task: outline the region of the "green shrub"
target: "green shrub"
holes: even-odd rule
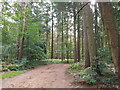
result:
[[[14,60],[9,64],[3,64],[2,67],[2,71],[14,71],[23,70],[27,69],[28,65],[27,66],[28,62],[28,61],[24,59],[22,60]]]
[[[69,70],[76,70],[76,71],[84,69],[84,65],[79,63],[74,63],[76,64],[72,64],[68,66]]]
[[[80,71],[74,72],[69,71],[70,73],[74,75],[74,80],[77,82],[84,84],[98,84],[105,85],[107,87],[113,87],[117,84],[115,82],[117,81],[115,75],[112,71],[106,70],[105,69],[103,73],[105,73],[101,76],[96,73],[91,67],[89,67],[85,69],[84,68],[79,70]],[[70,65],[69,68],[69,70],[73,70],[72,71],[76,70],[76,66],[77,67],[75,63],[74,65]],[[71,68],[73,69],[70,69]]]
[[[97,52],[98,52],[98,56],[94,58],[99,61],[96,63],[94,63],[95,67],[97,67],[98,66],[100,70],[101,73],[104,74],[104,70],[109,71],[111,71],[111,68],[114,68],[110,66],[112,65],[110,64],[113,64],[112,58],[110,52],[109,48],[107,47],[103,47],[105,48],[99,48]]]
[[[82,83],[91,84],[96,84],[97,82],[97,81],[94,76],[96,75],[94,71],[93,72],[91,67],[89,67],[85,69],[80,71],[81,72],[79,72],[73,75],[75,75],[74,78],[75,76],[75,81],[80,82],[82,81]]]

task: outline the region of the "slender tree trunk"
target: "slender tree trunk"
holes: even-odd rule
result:
[[[77,45],[78,47],[78,62],[80,62],[80,15],[78,15],[78,37],[77,35],[78,39],[78,40],[77,44],[79,45]]]
[[[64,24],[63,18],[64,20],[63,15],[63,11],[62,14],[62,51],[61,55],[62,53],[61,58],[63,62],[64,56],[63,50],[64,48],[63,42],[64,43],[63,30],[63,24],[64,26],[63,22]]]
[[[46,55],[48,54],[49,48],[48,50],[49,42],[49,31],[47,31],[46,34]],[[46,25],[48,26],[48,21],[46,21]],[[48,15],[48,12],[47,13]],[[48,57],[47,56],[47,58],[48,58]]]
[[[75,9],[76,11],[75,4],[74,2],[74,11],[73,9],[74,17],[74,62],[77,62],[77,55],[76,42],[76,15],[75,17],[76,13]]]
[[[69,58],[72,59],[72,36],[70,34],[70,45],[69,50],[70,48],[70,54]],[[70,31],[71,33],[71,30]]]
[[[18,60],[21,60],[23,56],[23,52],[24,42],[25,36],[24,36],[26,29],[26,16],[28,3],[26,2],[25,1],[24,14],[23,25],[22,36],[19,49],[19,53]]]
[[[57,28],[57,50],[59,49],[59,32]],[[59,56],[58,50],[57,53],[57,58],[58,60]]]
[[[99,3],[100,7],[101,5],[101,11],[103,12],[101,12],[104,24],[105,24],[107,30],[108,38],[109,36],[109,41],[111,52],[112,57],[114,64],[116,72],[116,74],[118,77],[119,90],[120,90],[120,42],[119,44],[120,40],[119,33],[116,27],[116,24],[113,12],[113,9],[111,8],[113,8],[111,3],[109,2],[105,2],[103,3]]]
[[[82,24],[82,36],[81,34],[82,41],[81,39],[82,44],[81,45],[82,51],[81,54],[82,52],[81,57],[82,61],[84,58],[84,33],[83,29],[84,31],[83,26]],[[83,19],[82,22],[83,24]]]
[[[53,59],[53,11],[52,12],[52,35],[51,48],[51,59]],[[53,10],[53,6],[52,9]]]
[[[48,36],[49,38],[49,34],[50,33],[46,32],[46,56],[48,52],[48,47],[49,41]]]
[[[69,63],[68,58],[69,60],[69,52],[68,41],[69,43],[68,38],[69,38],[68,31],[69,30],[68,27],[68,18],[67,20],[67,33],[66,31],[67,35],[67,44],[66,42],[67,54],[66,52],[67,56],[67,63]]]

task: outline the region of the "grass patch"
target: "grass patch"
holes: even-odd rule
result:
[[[5,73],[1,75],[0,79],[10,78],[24,73],[24,71],[15,71],[13,72]]]

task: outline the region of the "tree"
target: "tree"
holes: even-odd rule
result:
[[[90,67],[90,58],[88,45],[88,41],[87,28],[86,24],[87,20],[86,15],[86,8],[84,8],[83,11],[83,26],[84,40],[84,56],[85,64],[85,68]]]
[[[64,25],[64,16],[63,12],[61,12],[61,16],[62,24],[62,29],[61,27],[62,31],[61,34],[62,32],[62,41],[61,39],[62,45],[61,47],[62,51],[61,49],[62,54],[61,52],[61,58],[63,62],[64,56],[64,35],[63,31],[64,27],[63,29]]]
[[[93,19],[92,8],[91,10],[90,5],[88,5],[85,7],[85,11],[86,15],[85,13],[86,17],[86,21],[87,19],[86,24],[87,33],[88,41],[89,41],[88,44],[89,53],[90,59],[90,64],[92,65],[90,65],[95,72],[99,75],[101,75],[101,74],[98,64],[98,59],[96,59],[97,55],[97,49],[95,39],[93,28]],[[88,63],[89,65],[89,62]]]
[[[53,25],[54,23],[53,23],[53,6],[52,6],[52,41],[51,41],[51,59],[53,59]],[[53,4],[52,4],[53,5]]]
[[[68,46],[69,42],[68,40],[69,38],[69,29],[68,24],[69,20],[68,22],[69,18],[69,16],[67,14],[67,23],[66,36],[67,36],[66,38],[67,40],[66,41],[66,45],[67,53],[66,51],[67,57],[67,64],[69,61],[68,62],[69,57],[69,44]]]
[[[25,4],[24,9],[24,14],[23,25],[22,36],[19,49],[19,54],[18,59],[21,60],[23,55],[24,42],[25,36],[24,36],[26,29],[26,16],[28,3],[26,1],[25,3],[24,6]]]
[[[77,38],[78,36],[77,45],[78,49],[77,47],[78,51],[78,62],[80,62],[80,55],[81,57],[80,52],[80,15],[78,13],[78,34]]]
[[[90,5],[88,5],[85,7],[86,11],[85,9],[86,14],[86,18],[87,20],[86,24],[88,39],[89,43],[88,44],[89,49],[90,59],[91,64],[93,64],[92,67],[94,64],[93,63],[95,60],[96,55],[97,57],[97,50],[94,36],[93,27],[93,19],[92,8],[91,10]]]
[[[118,77],[119,88],[120,90],[120,43],[119,45],[120,39],[119,34],[117,28],[116,29],[116,24],[113,12],[113,8],[110,2],[105,2],[103,3],[99,3],[99,5],[101,9],[101,13],[103,20],[104,23],[106,28],[108,37],[109,37],[109,41],[111,53],[115,68],[117,77]]]
[[[73,8],[74,20],[74,62],[77,62],[77,52],[76,39],[76,6],[74,5],[76,5],[74,1],[73,6],[74,4]]]
[[[94,12],[95,16],[94,18],[95,20],[95,33],[96,37],[95,35],[96,39],[96,47],[99,48],[100,48],[100,32],[99,34],[100,30],[99,32],[98,19],[98,13],[97,4],[96,2],[94,6],[95,10]]]

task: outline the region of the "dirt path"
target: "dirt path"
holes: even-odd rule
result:
[[[2,83],[3,88],[73,88],[72,84],[71,83],[72,81],[70,80],[72,80],[70,76],[65,73],[66,70],[68,65],[70,64],[53,64],[51,65],[47,65],[38,67],[27,72],[18,76],[12,78],[8,78],[3,80]]]

